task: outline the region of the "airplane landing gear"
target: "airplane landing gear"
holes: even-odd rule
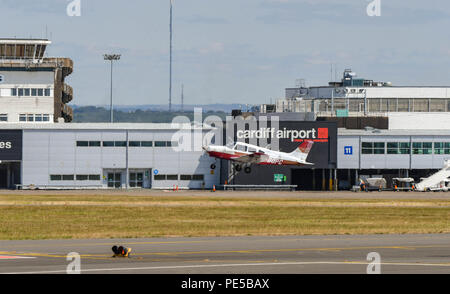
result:
[[[216,167],[216,164],[214,163],[210,165],[210,167],[213,171]]]
[[[232,183],[231,182],[237,174],[243,170],[247,174],[251,173],[251,165],[249,164],[239,164],[235,163],[237,164],[231,164],[230,174],[228,179],[228,183]]]

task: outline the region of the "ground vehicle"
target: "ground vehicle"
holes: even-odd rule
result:
[[[415,188],[414,178],[393,178],[392,181],[392,186],[395,192],[396,191],[413,191]]]
[[[442,180],[439,184],[428,188],[426,191],[441,191],[445,192],[450,191],[450,179],[444,179],[446,180]]]
[[[372,177],[370,178],[366,176],[360,176],[360,187],[362,191],[375,191],[373,190],[381,191],[386,188],[386,183],[387,183],[385,179],[381,177]]]

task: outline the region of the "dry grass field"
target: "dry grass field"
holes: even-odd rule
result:
[[[80,194],[76,191],[52,192],[42,191],[30,192],[0,192],[0,239],[18,240],[23,239],[108,238],[160,237],[179,236],[228,236],[253,235],[361,234],[422,233],[450,233],[450,197],[434,199],[420,198],[405,199],[404,197],[366,198],[359,198],[354,195],[347,197],[312,197],[315,195],[292,193],[279,196],[277,192],[262,193],[260,197],[245,192],[215,193],[165,193],[161,191],[153,191],[148,195],[137,193],[84,191]]]

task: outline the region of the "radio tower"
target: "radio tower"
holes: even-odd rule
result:
[[[169,56],[170,54],[169,77],[169,112],[171,112],[172,108],[172,14],[173,0],[170,0],[170,24],[169,28],[170,32],[170,51]]]

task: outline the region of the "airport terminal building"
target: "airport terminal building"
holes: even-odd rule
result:
[[[183,125],[159,124],[40,124],[0,124],[0,189],[32,188],[51,189],[57,188],[72,189],[134,188],[185,189],[211,189],[214,184],[218,187],[224,183],[243,185],[272,185],[283,184],[298,185],[298,190],[313,190],[348,189],[358,183],[358,177],[362,175],[370,176],[383,175],[390,186],[390,180],[395,177],[412,177],[418,180],[443,167],[444,161],[450,158],[450,130],[379,130],[373,129],[353,130],[337,128],[334,122],[290,122],[289,126],[296,129],[327,128],[327,139],[317,139],[307,159],[314,166],[263,166],[253,165],[251,173],[240,172],[230,181],[230,162],[209,157],[203,150],[195,150],[193,142],[192,149],[176,150],[180,142],[180,134],[190,134],[197,130],[204,137],[212,128],[194,127],[190,124]],[[292,151],[296,143],[287,144],[281,143],[280,150],[284,152]],[[275,175],[284,175],[286,179],[280,182]]]
[[[0,124],[0,188],[14,189],[19,188],[64,188],[68,189],[81,188],[156,188],[173,189],[174,187],[195,189],[210,188],[219,182],[219,174],[209,168],[215,161],[200,150],[187,148],[177,152],[178,138],[185,134],[208,132],[208,128],[197,128],[189,124],[180,125],[162,124],[64,124]]]

